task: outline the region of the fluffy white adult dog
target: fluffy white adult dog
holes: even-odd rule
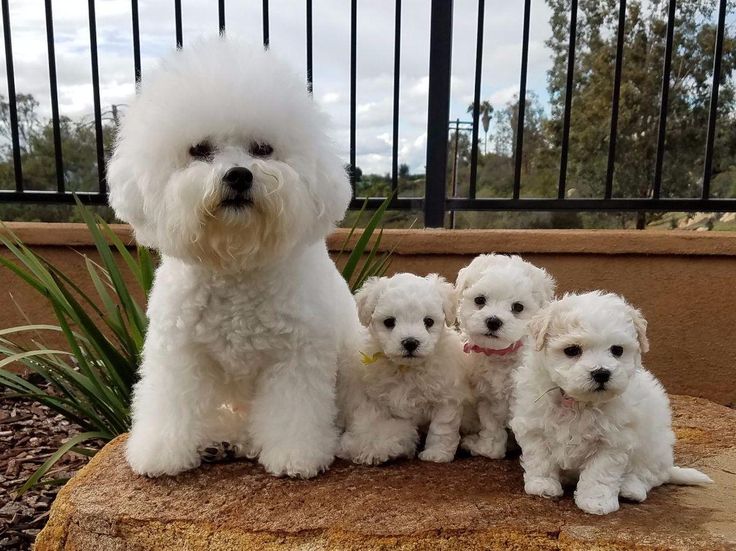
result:
[[[150,324],[132,406],[133,423],[126,456],[134,472],[151,476],[176,474],[200,464],[199,450],[213,441],[229,440],[241,454],[257,458],[270,474],[310,478],[330,466],[337,444],[335,384],[338,352],[347,344],[354,348],[359,324],[352,295],[327,254],[324,238],[343,216],[351,194],[343,166],[325,133],[326,121],[308,95],[303,81],[271,53],[230,40],[218,39],[187,47],[163,61],[158,71],[146,77],[121,126],[108,173],[111,204],[119,218],[132,224],[139,243],[158,249],[162,255],[148,307]]]
[[[366,325],[360,350],[362,359],[357,358],[341,367],[339,383],[341,408],[346,430],[341,439],[340,456],[364,464],[378,464],[400,456],[413,457],[419,440],[419,431],[428,426],[425,447],[418,457],[424,461],[448,462],[453,460],[460,439],[459,430],[464,402],[467,398],[467,390],[464,384],[462,344],[458,335],[449,325],[454,324],[455,310],[453,286],[435,274],[424,277],[404,273],[388,278],[370,278],[356,295],[360,321]]]
[[[641,355],[647,351],[646,322],[640,312],[616,295],[592,292],[584,294],[569,294],[548,306],[531,321],[530,330],[536,346],[527,353],[523,366],[516,371],[511,426],[521,447],[526,493],[550,498],[560,496],[564,493],[559,480],[578,479],[575,500],[577,506],[588,513],[606,514],[619,509],[619,496],[639,502],[645,500],[650,489],[665,483],[704,484],[712,481],[696,469],[674,467],[673,458],[674,435],[671,428],[671,414],[668,399],[662,386],[641,364]]]
[[[520,364],[529,320],[538,310],[552,299],[555,286],[553,278],[544,270],[516,256],[489,254],[477,256],[466,268],[460,269],[456,283],[456,292],[458,296],[458,319],[469,360],[468,376],[473,394],[472,410],[463,423],[463,432],[467,433],[461,445],[475,455],[480,455],[495,459],[504,457],[507,447],[507,428],[513,371]]]

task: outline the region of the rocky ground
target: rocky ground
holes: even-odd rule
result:
[[[10,399],[7,392],[0,391],[0,549],[11,549],[15,551],[30,550],[36,536],[46,523],[51,505],[61,484],[68,479],[87,462],[87,458],[81,455],[70,453],[57,463],[49,472],[46,479],[54,479],[57,483],[36,486],[21,496],[16,497],[16,490],[67,438],[78,432],[79,428],[44,406],[25,400]]]

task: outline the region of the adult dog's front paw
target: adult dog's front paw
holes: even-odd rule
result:
[[[581,491],[579,488],[575,493],[575,502],[578,507],[585,512],[590,514],[603,515],[617,511],[619,507],[618,495],[609,488],[601,486],[599,486]]]
[[[259,462],[269,474],[279,477],[304,478],[311,478],[328,469],[334,458],[333,453],[315,449],[272,448],[262,450],[259,456]]]
[[[474,456],[481,456],[493,459],[501,459],[505,457],[506,451],[506,440],[504,431],[504,438],[482,437],[479,435],[469,435],[464,437],[461,444],[462,448],[467,450]]]
[[[455,454],[454,452],[434,447],[436,448],[429,448],[422,451],[418,456],[420,460],[425,461],[440,463],[445,463],[453,461]]]
[[[164,475],[172,476],[199,466],[201,460],[196,448],[179,442],[169,442],[157,439],[151,435],[133,431],[126,444],[126,458],[133,471],[138,474],[150,477],[156,477]]]
[[[548,477],[525,477],[525,484],[524,488],[526,493],[530,495],[535,495],[549,499],[559,497],[563,495],[563,490],[560,481],[554,478]]]
[[[635,475],[628,475],[623,478],[620,490],[620,497],[638,502],[642,502],[646,500],[648,491],[648,487]]]

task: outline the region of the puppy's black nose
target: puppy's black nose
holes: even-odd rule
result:
[[[491,332],[495,332],[503,326],[503,321],[495,316],[493,316],[486,319],[486,324],[488,328]]]
[[[253,176],[252,172],[248,169],[244,167],[235,167],[228,170],[223,177],[223,183],[232,189],[237,192],[242,193],[250,189],[252,184]]]
[[[603,368],[598,368],[591,372],[591,376],[593,380],[600,384],[603,384],[609,381],[611,374],[610,370]]]
[[[420,344],[418,340],[410,337],[411,338],[406,338],[401,341],[402,346],[407,352],[412,353],[418,348]]]

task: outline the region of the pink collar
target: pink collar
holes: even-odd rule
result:
[[[576,400],[567,394],[560,388],[561,401],[561,405],[566,408],[571,409],[577,404],[577,400]]]
[[[470,343],[465,343],[463,349],[465,353],[469,353],[473,352],[478,353],[482,353],[487,356],[495,355],[504,356],[515,352],[521,348],[523,344],[522,339],[505,348],[501,349],[486,348]]]

